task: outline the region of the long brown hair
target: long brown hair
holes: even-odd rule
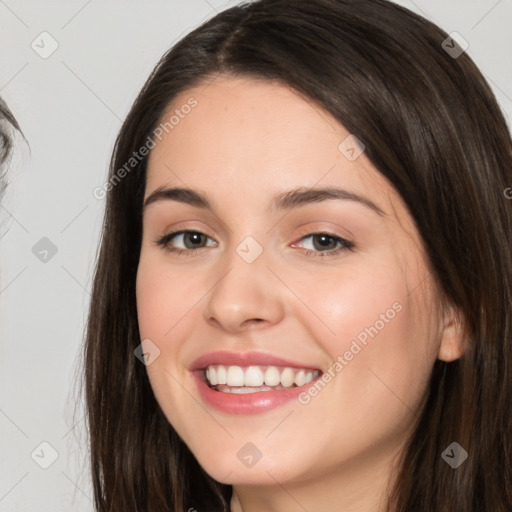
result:
[[[218,73],[281,81],[324,108],[365,144],[367,157],[398,191],[414,218],[441,293],[463,312],[466,328],[464,356],[450,364],[436,360],[418,425],[405,450],[394,491],[389,498],[389,509],[398,512],[503,512],[512,510],[512,206],[504,191],[512,185],[512,142],[508,128],[492,91],[467,53],[456,56],[442,45],[449,35],[426,19],[385,0],[259,0],[227,9],[188,34],[162,57],[139,94],[118,135],[111,162],[105,214],[91,300],[84,352],[84,375],[95,506],[99,512],[152,511],[228,511],[232,488],[214,481],[202,468],[165,418],[153,394],[144,365],[133,355],[141,341],[138,330],[135,285],[142,233],[142,201],[145,189],[147,155],[119,180],[119,171],[151,136],[167,106],[177,94]],[[455,440],[470,454],[461,466],[453,470],[440,455]]]

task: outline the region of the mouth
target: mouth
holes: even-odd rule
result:
[[[201,400],[207,405],[227,414],[248,415],[266,412],[295,400],[310,386],[314,385],[323,373],[320,369],[303,365],[298,362],[259,352],[240,352],[218,351],[202,355],[190,364],[189,370],[194,377]]]
[[[207,384],[209,388],[215,391],[224,393],[245,394],[275,391],[282,391],[304,386],[310,383],[321,374],[320,370],[315,369],[268,365],[264,366],[255,365],[247,366],[212,364],[201,370],[203,382]]]

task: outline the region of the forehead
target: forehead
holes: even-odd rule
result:
[[[276,192],[298,186],[311,187],[315,185],[340,186],[372,196],[382,209],[394,215],[402,206],[400,197],[387,181],[373,166],[364,153],[355,159],[347,158],[346,147],[352,136],[329,112],[284,84],[278,82],[251,78],[229,77],[221,75],[210,79],[177,95],[161,117],[161,135],[150,155],[146,188],[146,196],[159,186],[190,186],[213,194],[221,188],[251,195],[257,190],[259,194],[272,195]]]

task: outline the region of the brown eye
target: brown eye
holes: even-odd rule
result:
[[[330,251],[340,249],[350,249],[354,247],[353,243],[338,236],[327,233],[312,233],[306,236],[301,239],[303,241],[311,238],[311,243],[306,243],[302,242],[302,245],[305,246],[309,245],[311,247],[303,247],[306,249],[311,249],[317,251]]]
[[[184,232],[183,235],[183,239],[184,245],[191,249],[197,248],[202,246],[202,242],[207,238],[202,233],[194,232]]]
[[[210,238],[201,232],[183,230],[164,235],[164,236],[155,243],[171,251],[183,251],[192,252],[197,249],[205,247],[204,243]]]
[[[300,243],[305,250],[308,256],[327,256],[336,255],[345,250],[352,250],[355,248],[355,244],[345,239],[333,234],[325,233],[312,233],[302,238]],[[311,243],[304,243],[306,239],[311,239]]]
[[[313,242],[313,246],[318,250],[331,249],[331,250],[336,248],[338,242],[336,238],[332,236],[325,234],[317,234],[312,236]]]

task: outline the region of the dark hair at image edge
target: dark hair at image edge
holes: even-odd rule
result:
[[[4,196],[6,185],[6,175],[5,168],[13,151],[13,136],[15,131],[16,131],[23,135],[17,121],[5,102],[1,97],[0,100],[0,202]]]
[[[461,359],[448,363],[436,360],[423,407],[400,464],[397,483],[389,499],[390,512],[503,512],[512,510],[512,416],[511,412],[512,314],[512,211],[503,191],[512,184],[512,144],[509,131],[491,89],[467,53],[454,60],[440,45],[448,34],[421,17],[385,0],[262,0],[227,9],[188,34],[164,55],[143,87],[121,129],[114,148],[109,177],[113,176],[145,142],[176,95],[219,74],[280,81],[325,109],[366,145],[365,155],[403,197],[421,235],[433,278],[443,298],[461,310],[465,327],[465,353]],[[94,280],[83,356],[87,415],[95,506],[100,512],[151,511],[228,511],[232,488],[208,477],[168,422],[155,399],[143,364],[133,354],[141,341],[138,328],[135,289],[142,234],[142,213],[147,157],[109,191]],[[442,451],[456,440],[470,455],[456,471],[441,458]]]

